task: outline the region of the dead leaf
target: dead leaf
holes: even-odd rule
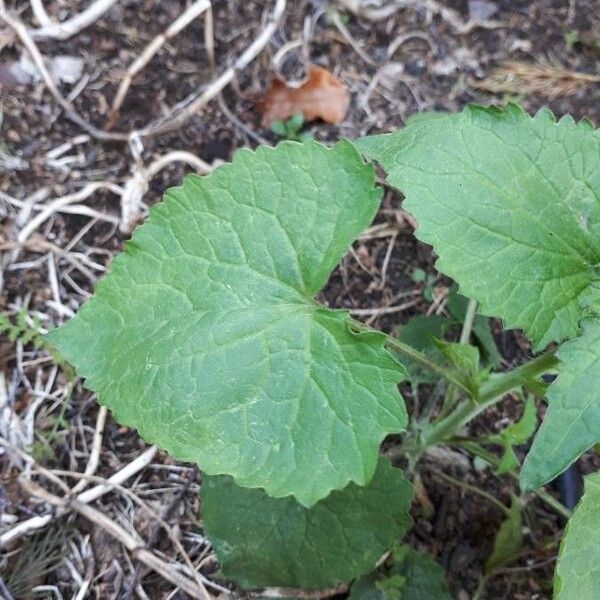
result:
[[[306,121],[321,119],[326,122],[334,124],[339,123],[345,118],[350,102],[350,95],[345,85],[336,78],[327,70],[322,67],[311,65],[306,83],[297,88],[288,87],[283,81],[273,80],[267,90],[261,105],[261,110],[263,114],[263,124],[269,125],[276,121],[285,120],[296,114],[301,113]]]

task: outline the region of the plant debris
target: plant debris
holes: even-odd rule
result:
[[[326,123],[337,124],[343,121],[348,111],[350,103],[350,95],[346,86],[326,69],[312,64],[309,70],[308,78],[300,87],[294,88],[278,79],[274,79],[269,86],[261,103],[264,125],[271,125],[276,121],[283,121],[297,114],[302,114],[306,122],[320,119]]]

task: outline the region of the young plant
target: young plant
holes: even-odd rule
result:
[[[164,448],[177,459],[196,462],[203,472],[202,518],[227,576],[248,588],[278,585],[315,588],[335,585],[366,574],[406,531],[410,493],[401,471],[379,456],[379,446],[387,434],[405,432],[402,445],[410,475],[427,447],[460,442],[464,425],[511,392],[545,393],[550,406],[519,474],[522,490],[534,490],[552,479],[600,439],[600,138],[589,122],[555,118],[545,110],[531,118],[514,104],[502,109],[468,106],[460,114],[419,116],[395,133],[325,147],[313,141],[238,151],[233,161],[204,178],[187,177],[181,187],[170,190],[114,261],[110,272],[75,318],[48,336],[120,422],[137,428],[143,438]],[[461,343],[436,340],[434,352],[425,352],[352,320],[345,311],[326,308],[313,300],[346,250],[377,213],[381,192],[360,153],[382,164],[390,183],[405,194],[404,206],[418,221],[417,237],[435,247],[438,270],[454,279],[471,302],[460,311],[464,322]],[[600,530],[600,487],[594,475],[563,539],[557,570],[556,598],[600,598],[600,579],[593,555]],[[467,343],[477,318],[475,301],[483,315],[500,317],[507,327],[520,327],[542,354],[508,372],[490,372],[498,356],[480,366],[480,351]],[[403,362],[444,378],[447,388],[441,405],[409,421],[396,385],[407,375]],[[519,550],[521,503],[515,497],[486,568],[487,573]],[[482,443],[502,444],[508,457],[501,469],[512,472],[520,466],[512,448],[531,434],[530,406],[520,425]],[[403,598],[404,572],[395,568],[375,578],[385,599]],[[559,371],[548,391],[540,376]],[[479,455],[478,444],[463,444]]]
[[[312,134],[308,131],[303,131],[304,119],[302,113],[297,113],[284,121],[278,120],[274,121],[271,126],[271,129],[280,139],[285,140],[303,142],[312,139]]]

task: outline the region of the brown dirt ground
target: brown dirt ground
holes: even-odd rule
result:
[[[337,2],[300,0],[289,4],[280,27],[262,54],[225,89],[223,99],[235,121],[214,100],[174,133],[144,139],[143,157],[146,161],[169,150],[188,150],[208,162],[228,160],[237,148],[256,145],[256,134],[274,143],[276,137],[263,126],[255,104],[273,73],[273,56],[286,42],[303,38],[310,60],[333,71],[352,91],[352,105],[346,120],[337,127],[315,122],[308,127],[316,139],[327,141],[395,129],[412,113],[430,109],[452,111],[469,102],[500,103],[515,98],[530,112],[547,105],[559,116],[566,113],[600,122],[600,84],[570,86],[571,72],[598,73],[600,65],[600,7],[596,0],[498,0],[494,27],[473,26],[465,32],[443,13],[410,2],[380,22],[353,15]],[[66,152],[74,161],[62,168],[48,161],[47,153],[84,132],[64,115],[43,84],[0,86],[0,150],[21,160],[21,168],[8,167],[0,160],[0,192],[21,200],[46,187],[50,198],[77,191],[83,182],[105,180],[122,185],[130,173],[132,158],[125,144],[88,139]],[[22,420],[42,389],[46,395],[35,416],[35,455],[46,468],[84,471],[98,411],[93,396],[80,386],[63,398],[66,381],[39,352],[0,339],[0,363],[14,413]],[[397,233],[382,287],[382,265],[392,237],[359,240],[334,274],[320,299],[333,307],[362,308],[396,305],[401,294],[416,292],[417,303],[400,312],[377,317],[369,323],[388,332],[414,315],[433,309],[410,276],[415,266],[435,275],[431,250],[415,241],[397,195],[388,191],[377,220]],[[90,122],[101,128],[125,66],[180,14],[186,3],[176,0],[123,0],[92,26],[68,40],[38,43],[45,56],[67,55],[83,58],[83,83],[73,105]],[[433,553],[445,568],[452,595],[463,600],[472,596],[502,516],[494,506],[470,492],[450,486],[425,470],[422,479],[435,512],[427,517],[417,503],[414,508],[415,527],[408,537],[413,546]],[[76,595],[83,580],[90,580],[90,598],[128,598],[135,580],[150,598],[167,598],[172,585],[142,568],[98,528],[81,518],[67,517],[50,532],[62,531],[68,540],[60,551],[69,558],[45,576],[39,567],[23,569],[26,587],[53,585],[65,596]],[[198,20],[169,42],[135,79],[114,129],[126,132],[160,116],[166,108],[208,83],[212,75],[205,56],[203,20]],[[42,318],[44,328],[61,321],[48,272],[50,261],[55,267],[60,300],[68,309],[76,310],[102,272],[93,266],[91,278],[46,249],[26,249],[13,261],[4,249],[0,310],[13,316],[19,306]],[[138,495],[164,514],[191,557],[208,575],[217,568],[196,516],[198,481],[196,469],[161,456],[130,485]],[[490,581],[483,598],[541,599],[550,597],[553,560],[564,523],[537,500],[529,499],[525,545],[519,560]],[[72,250],[102,268],[128,237],[112,223],[76,214],[56,213],[39,228],[40,237],[63,249],[78,235]],[[222,70],[260,31],[271,3],[214,0],[216,68]],[[105,495],[95,506],[122,524],[133,527],[167,557],[177,557],[166,535],[155,535],[156,523],[120,494]],[[0,511],[9,516],[0,528],[49,509],[22,491],[16,480],[24,464],[1,457],[2,477]],[[108,476],[133,459],[145,446],[135,432],[108,420],[97,475]],[[466,473],[459,465],[445,467],[450,474],[477,485],[508,504],[514,483],[471,468]],[[524,80],[492,93],[482,90],[496,67],[507,61],[525,62],[532,70]],[[528,343],[517,333],[503,332],[495,322],[498,345],[508,366],[529,355]],[[518,414],[518,403],[509,400],[477,420],[472,431],[494,431]],[[173,164],[154,178],[144,199],[149,205],[159,200],[165,189],[179,182],[187,168]],[[0,244],[12,241],[20,226],[19,208],[0,199]],[[113,194],[101,190],[82,203],[100,212],[118,216],[119,206]],[[0,66],[19,59],[23,48],[0,26]],[[564,71],[548,95],[533,69],[542,62]],[[283,74],[298,76],[304,65],[298,49],[285,56]],[[328,9],[337,8],[352,38],[367,58],[362,57],[332,22]],[[467,1],[440,2],[465,24],[470,20]],[[61,18],[86,3],[59,1],[50,12]],[[4,555],[0,570],[5,580],[20,548],[18,544]],[[33,22],[27,3],[7,3],[27,23]],[[450,282],[438,276],[435,296],[443,294]],[[387,49],[402,36],[406,38],[391,55]],[[584,471],[598,465],[590,456],[583,463]],[[66,96],[74,86],[62,84]]]

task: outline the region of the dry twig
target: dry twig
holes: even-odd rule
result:
[[[358,0],[338,0],[343,7],[354,14],[375,22],[386,20],[400,10],[407,8],[424,8],[431,14],[438,14],[459,34],[466,34],[476,28],[496,29],[505,25],[498,21],[472,19],[464,23],[457,11],[442,4],[435,0],[392,0],[386,3],[385,2]]]
[[[30,32],[31,36],[35,39],[55,39],[64,40],[69,38],[91,25],[116,3],[118,0],[97,0],[88,6],[86,9],[67,20],[59,23],[53,22],[47,13],[41,0],[30,0],[32,10],[41,27]]]
[[[152,446],[133,461],[117,472],[113,475],[103,484],[98,485],[76,496],[77,501],[84,504],[92,502],[112,490],[114,485],[119,485],[137,473],[150,464],[154,457],[157,451],[157,446]],[[5,547],[15,540],[26,534],[44,527],[56,517],[52,514],[45,514],[47,515],[36,516],[21,522],[1,535],[0,536],[0,548]],[[56,483],[56,477],[52,472],[42,472]],[[12,446],[0,438],[0,445],[7,447]],[[71,491],[66,486],[65,493]],[[62,487],[64,488],[62,481],[58,479]],[[14,451],[13,446],[10,450]]]
[[[142,137],[162,134],[178,128],[222,91],[234,78],[237,72],[243,69],[256,58],[269,41],[277,28],[286,8],[286,0],[275,0],[275,5],[269,21],[258,36],[235,61],[232,66],[228,68],[199,95],[195,93],[173,107],[167,115],[155,121],[144,128],[135,132],[137,136]]]
[[[146,208],[142,200],[148,189],[151,179],[170,164],[174,162],[182,162],[191,166],[200,174],[204,175],[209,173],[213,167],[194,155],[186,151],[172,151],[158,158],[146,167],[140,161],[134,166],[132,176],[126,181],[121,194],[121,213],[120,230],[125,233],[131,232],[142,216]]]
[[[0,0],[0,20],[4,22],[9,28],[13,30],[28,52],[34,64],[38,70],[47,88],[64,111],[67,118],[79,126],[93,137],[100,140],[125,141],[129,139],[129,134],[104,132],[98,129],[86,121],[75,109],[69,100],[64,97],[54,82],[45,64],[44,59],[30,33],[22,22],[16,17],[9,14],[5,7],[4,1]]]
[[[80,493],[86,486],[89,480],[89,476],[94,474],[99,464],[103,435],[107,417],[107,408],[104,406],[100,406],[97,417],[91,451],[84,473],[85,477],[81,479],[76,484],[71,490],[71,496]]]
[[[171,39],[184,29],[194,20],[204,12],[211,8],[211,4],[209,0],[196,0],[193,4],[188,7],[165,31],[154,38],[128,68],[124,77],[120,84],[112,104],[112,108],[104,129],[108,130],[113,127],[118,117],[120,109],[133,79],[151,60],[159,51],[165,43]]]

